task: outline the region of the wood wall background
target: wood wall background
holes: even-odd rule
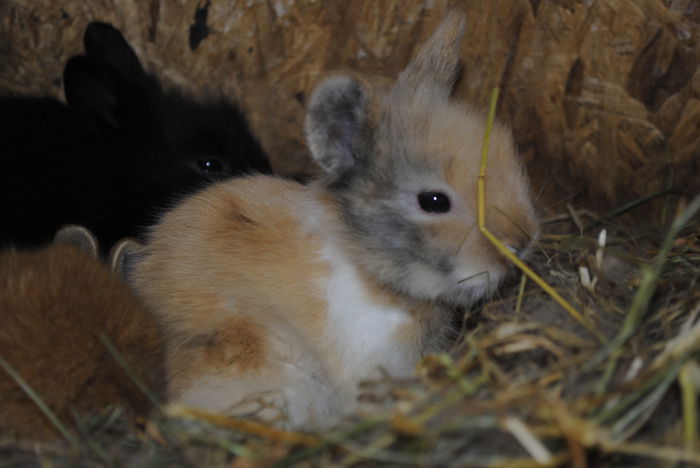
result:
[[[61,96],[61,72],[67,58],[82,51],[82,34],[87,22],[97,19],[110,22],[122,30],[148,68],[169,86],[176,86],[193,94],[221,94],[238,100],[279,172],[293,172],[310,167],[304,143],[302,129],[305,100],[318,78],[328,71],[350,69],[390,78],[398,73],[449,8],[461,8],[468,14],[468,30],[464,43],[464,73],[455,94],[484,108],[492,88],[498,84],[504,91],[498,115],[511,123],[538,192],[543,188],[542,208],[562,211],[564,200],[573,200],[601,209],[653,193],[671,184],[692,194],[700,187],[700,0],[126,0],[0,0],[0,93],[46,94]]]

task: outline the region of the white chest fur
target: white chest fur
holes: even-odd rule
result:
[[[328,243],[322,253],[322,259],[331,265],[331,276],[317,285],[324,290],[328,306],[326,325],[315,350],[310,346],[290,360],[282,358],[287,362],[283,387],[285,413],[289,416],[289,426],[319,427],[333,424],[340,415],[350,413],[356,408],[362,381],[381,377],[383,373],[398,377],[409,376],[420,356],[420,351],[416,343],[405,343],[398,339],[404,326],[412,329],[413,321],[407,310],[378,303],[372,300],[371,294],[356,268],[333,243]]]
[[[290,415],[306,413],[317,416],[310,418],[317,420],[319,415],[328,422],[333,420],[333,416],[351,412],[356,407],[362,381],[378,378],[387,374],[393,377],[404,377],[411,374],[422,353],[418,339],[410,339],[411,336],[418,336],[416,318],[397,302],[393,303],[377,292],[348,257],[336,236],[328,231],[329,220],[322,214],[325,210],[320,204],[310,203],[313,215],[307,218],[306,229],[323,239],[319,260],[329,266],[330,275],[314,285],[327,304],[325,326],[318,340],[308,340],[307,352],[316,359],[300,359],[288,370],[297,376],[290,380],[308,386],[311,381],[319,388],[311,392],[286,388],[289,394],[287,410]],[[307,425],[307,421],[303,422],[292,421],[292,426]],[[314,341],[316,346],[309,345]]]
[[[397,377],[409,375],[418,358],[418,353],[410,343],[403,343],[398,338],[402,328],[411,326],[414,319],[409,315],[408,311],[394,305],[377,303],[371,296],[371,294],[356,268],[338,248],[331,241],[324,250],[323,257],[332,266],[332,274],[326,286],[328,306],[328,318],[324,341],[329,359],[338,359],[336,372],[341,384],[352,386],[361,380],[379,376],[382,370],[392,376]]]

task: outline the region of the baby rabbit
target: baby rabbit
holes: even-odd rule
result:
[[[0,355],[40,396],[63,424],[71,427],[74,420],[73,411],[85,415],[99,412],[110,406],[121,406],[132,413],[144,416],[150,408],[149,401],[101,342],[98,336],[102,332],[119,351],[135,374],[158,395],[163,391],[162,351],[159,332],[154,318],[146,312],[125,283],[97,260],[97,242],[87,229],[70,225],[59,232],[53,245],[41,249],[24,251],[11,249],[0,252]],[[59,433],[46,416],[6,371],[0,367],[0,435],[11,433],[21,438],[54,439]]]
[[[155,222],[158,213],[181,196],[201,188],[208,183],[243,173],[270,171],[268,159],[238,109],[224,100],[196,101],[174,91],[165,91],[156,79],[145,72],[134,51],[118,30],[106,23],[94,22],[86,28],[84,40],[86,55],[71,58],[64,69],[64,87],[68,106],[49,98],[6,98],[0,101],[0,112],[4,133],[0,143],[3,169],[0,176],[0,210],[5,221],[0,232],[0,243],[30,246],[44,244],[61,225],[76,223],[88,226],[107,248],[122,237],[139,235],[146,226]]]
[[[314,428],[328,426],[340,415],[353,410],[359,393],[358,382],[386,373],[394,377],[409,376],[422,356],[446,347],[453,307],[469,305],[493,291],[509,270],[509,263],[477,229],[476,185],[486,118],[481,113],[449,99],[457,73],[464,17],[454,12],[448,16],[389,90],[369,89],[348,75],[329,78],[317,88],[310,99],[305,128],[312,155],[325,171],[325,177],[306,186],[272,177],[253,176],[216,184],[191,197],[171,211],[153,229],[143,257],[135,266],[131,281],[149,309],[156,313],[163,328],[166,352],[167,395],[171,401],[240,416],[260,409],[258,416],[286,427]],[[487,223],[490,230],[521,255],[538,229],[526,177],[516,155],[510,131],[497,124],[492,137],[487,184]]]

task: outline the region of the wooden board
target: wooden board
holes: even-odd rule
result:
[[[61,71],[68,57],[81,51],[84,25],[95,19],[111,22],[122,30],[148,68],[165,83],[198,95],[219,94],[239,100],[279,172],[291,173],[310,168],[302,130],[305,100],[320,77],[333,70],[352,70],[388,77],[395,76],[449,8],[462,8],[468,15],[468,30],[464,45],[464,72],[455,94],[484,108],[492,88],[499,84],[504,92],[498,115],[511,123],[538,192],[543,189],[542,208],[561,212],[565,199],[590,203],[599,210],[662,190],[669,182],[692,193],[700,188],[700,0],[352,0],[252,0],[240,1],[218,0],[3,0],[0,4],[0,92],[61,95]]]

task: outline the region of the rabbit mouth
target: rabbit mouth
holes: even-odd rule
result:
[[[502,268],[489,268],[482,271],[474,272],[467,272],[453,275],[456,279],[449,288],[445,292],[446,297],[452,302],[462,305],[467,306],[486,297],[490,297],[496,291],[503,281],[507,273]]]

